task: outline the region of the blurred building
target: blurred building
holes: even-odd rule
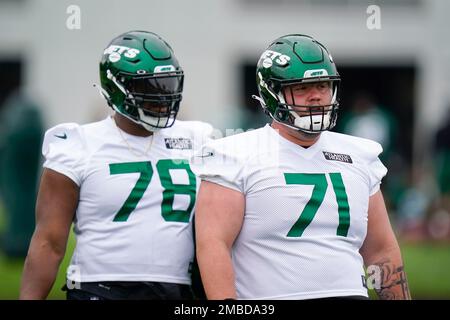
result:
[[[210,121],[218,128],[247,127],[262,121],[255,102],[250,100],[250,95],[256,93],[254,85],[254,67],[260,55],[272,39],[288,33],[304,33],[316,37],[330,49],[343,77],[343,113],[354,90],[371,90],[379,102],[391,109],[401,125],[399,136],[403,154],[413,163],[420,166],[427,161],[433,135],[444,116],[450,84],[450,43],[447,39],[447,14],[450,10],[450,2],[446,0],[387,0],[383,1],[349,0],[213,0],[182,1],[172,0],[131,0],[126,2],[117,0],[0,0],[0,59],[1,77],[0,100],[7,93],[9,86],[20,86],[41,105],[46,106],[43,112],[47,126],[69,121],[84,123],[107,113],[106,105],[92,84],[98,81],[98,62],[102,51],[113,36],[132,29],[150,30],[160,34],[171,43],[185,70],[186,76],[184,100],[180,117]],[[369,5],[378,5],[380,9],[380,29],[370,30],[366,24],[372,13],[366,11]],[[70,14],[67,10],[73,4],[80,9],[80,29],[69,29],[66,24]]]

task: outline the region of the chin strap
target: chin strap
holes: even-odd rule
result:
[[[260,97],[256,95],[252,95],[252,98],[260,102],[261,106],[265,108],[266,106],[263,99]]]
[[[116,78],[108,68],[107,73],[107,78],[113,82],[119,89],[120,90],[127,96],[128,94],[124,87],[118,82]]]
[[[269,111],[268,111],[265,103],[263,99],[260,97],[256,95],[252,95],[252,98],[258,101],[259,101],[260,105],[263,110],[265,114],[272,118],[273,118]]]

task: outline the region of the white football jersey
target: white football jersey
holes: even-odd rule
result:
[[[317,142],[308,148],[304,148],[282,137],[270,125],[262,128],[211,142],[203,147],[202,153],[193,158],[195,165],[191,165],[193,171],[203,179],[237,190],[245,195],[245,213],[242,228],[232,247],[232,261],[236,276],[235,281],[238,299],[309,299],[334,296],[367,295],[364,277],[363,260],[359,251],[366,236],[369,197],[378,191],[381,180],[387,171],[377,156],[383,151],[378,143],[368,140],[331,132],[323,132]]]
[[[70,123],[56,126],[46,132],[43,144],[44,166],[65,175],[74,181],[80,188],[79,202],[74,223],[74,230],[77,242],[67,275],[69,280],[79,282],[114,281],[151,281],[190,284],[190,264],[193,260],[194,250],[192,228],[192,218],[199,182],[191,170],[188,160],[209,138],[212,128],[209,124],[192,121],[176,121],[172,127],[158,131],[150,137],[133,136],[119,130],[112,118],[108,116],[105,120],[85,125]]]

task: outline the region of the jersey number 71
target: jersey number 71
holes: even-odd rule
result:
[[[304,231],[308,226],[310,224],[323,201],[328,185],[325,174],[299,173],[284,173],[286,184],[314,185],[311,198],[310,199],[301,213],[299,218],[287,234],[288,237],[301,237]],[[339,223],[336,234],[339,236],[347,236],[350,223],[350,217],[348,199],[344,184],[340,173],[329,173],[329,174],[338,205]]]

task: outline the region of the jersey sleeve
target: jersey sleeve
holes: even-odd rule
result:
[[[199,152],[194,155],[191,159],[191,168],[193,171],[200,179],[212,182],[245,194],[244,185],[244,177],[243,175],[244,167],[242,159],[238,158],[233,152],[218,141],[213,141],[204,145]]]
[[[383,152],[382,146],[378,143],[372,141],[373,145],[370,148],[370,152],[368,152],[368,159],[367,165],[369,174],[370,186],[370,196],[374,195],[380,188],[380,185],[384,176],[387,174],[387,169],[379,158],[379,155]]]
[[[44,167],[58,172],[68,177],[80,186],[83,179],[85,154],[84,153],[85,148],[80,131],[79,125],[74,123],[68,123],[56,126],[46,131],[44,138],[42,149],[42,153],[45,158]]]

